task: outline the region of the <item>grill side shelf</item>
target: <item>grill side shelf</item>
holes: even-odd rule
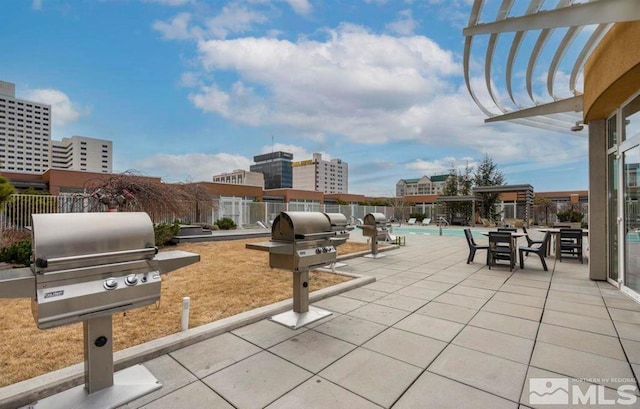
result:
[[[32,271],[28,266],[23,268],[19,268],[0,270],[0,298],[32,298],[35,294],[35,277]]]

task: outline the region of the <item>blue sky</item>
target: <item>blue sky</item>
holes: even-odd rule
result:
[[[52,104],[53,140],[80,134],[114,141],[114,171],[134,170],[172,182],[211,180],[213,174],[249,167],[254,156],[274,149],[294,152],[294,160],[309,159],[313,152],[321,152],[324,158],[339,158],[349,163],[349,193],[393,196],[398,179],[445,173],[453,166],[475,165],[486,153],[496,162],[510,184],[530,183],[536,191],[587,189],[587,133],[565,134],[510,123],[484,124],[484,116],[470,98],[464,84],[462,64],[463,34],[471,6],[471,0],[246,0],[228,1],[166,0],[4,0],[0,14],[0,79],[15,83],[17,97]]]

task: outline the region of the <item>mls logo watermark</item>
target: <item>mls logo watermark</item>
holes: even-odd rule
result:
[[[634,379],[618,378],[596,379],[592,378],[586,379],[554,378],[530,378],[529,383],[529,403],[533,405],[632,405],[638,401],[636,394],[637,387]],[[601,383],[620,383],[617,389],[605,388]]]

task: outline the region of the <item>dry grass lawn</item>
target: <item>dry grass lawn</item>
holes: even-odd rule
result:
[[[268,265],[268,253],[245,249],[245,243],[269,240],[267,238],[199,243],[183,243],[167,250],[179,249],[200,254],[201,262],[163,276],[161,301],[153,305],[113,315],[114,352],[180,331],[182,297],[191,297],[190,327],[194,327],[292,297],[292,273],[284,270],[270,269]],[[82,324],[69,325],[48,330],[38,330],[31,313],[30,299],[0,299],[0,386],[5,386],[83,361],[83,343]],[[312,291],[346,281],[351,278],[330,273],[312,272],[310,276],[310,287]],[[338,254],[347,254],[368,249],[366,244],[349,242],[338,248]]]

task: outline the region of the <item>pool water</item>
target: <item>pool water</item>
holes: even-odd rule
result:
[[[439,228],[421,227],[418,228],[414,227],[406,227],[402,226],[400,227],[392,226],[392,234],[408,234],[429,235],[433,235],[435,236],[440,235]],[[447,227],[442,227],[442,236],[451,236],[464,237],[464,229]],[[472,235],[475,237],[483,237],[480,231],[472,230]]]

